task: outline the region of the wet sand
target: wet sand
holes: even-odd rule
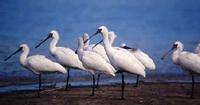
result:
[[[37,93],[36,91],[20,92],[8,93],[0,94],[0,105],[112,105],[166,105],[200,105],[200,84],[196,84],[195,87],[195,98],[193,99],[190,98],[190,91],[191,86],[190,84],[170,83],[160,84],[162,83],[141,83],[139,87],[134,87],[134,85],[126,85],[125,90],[125,100],[121,100],[120,98],[121,92],[120,93],[121,88],[120,85],[114,86],[102,86],[96,90],[96,95],[94,96],[90,96],[91,90],[92,89],[88,87],[80,88],[70,88],[70,89],[66,91],[66,90],[62,88],[58,88],[46,89],[41,92],[41,97],[39,98],[37,97]]]

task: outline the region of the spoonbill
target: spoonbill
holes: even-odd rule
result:
[[[108,37],[111,45],[112,45],[117,36],[113,31],[111,31],[108,33],[109,37]],[[139,75],[137,75],[136,87],[138,87],[139,81]],[[114,47],[115,49],[120,50],[120,47],[123,48],[122,46],[118,47]],[[125,48],[124,47],[124,49],[125,49]]]
[[[168,52],[163,55],[161,59],[163,59],[172,51],[173,51],[172,56],[172,60],[174,64],[179,65],[182,69],[187,70],[189,71],[192,77],[192,85],[191,98],[194,98],[194,86],[195,82],[194,78],[194,74],[199,74],[200,72],[200,56],[198,56],[198,54],[193,53],[185,51],[183,51],[184,46],[180,41],[176,41],[173,45],[173,46]]]
[[[96,44],[90,44],[90,40],[87,39],[89,39],[89,35],[86,33],[84,33],[82,37],[83,37],[83,41],[89,40],[85,43],[84,44],[84,50],[91,51],[92,51],[98,54],[104,59],[106,60],[106,62],[110,63],[109,59],[108,59],[107,55],[103,46],[99,44],[96,46],[94,45]],[[97,83],[96,87],[98,88],[99,86],[100,74],[99,72],[97,79]]]
[[[57,45],[59,38],[59,33],[57,31],[53,30],[52,30],[44,40],[38,44],[35,48],[37,48],[43,43],[49,39],[51,38],[52,39],[50,43],[49,50],[52,56],[56,58],[57,62],[61,64],[63,66],[68,70],[67,78],[66,89],[68,88],[70,76],[69,70],[70,72],[70,68],[83,70],[86,71],[87,71],[83,66],[81,61],[79,59],[77,54],[75,54],[75,52],[69,48],[61,47],[57,47]]]
[[[139,49],[133,48],[131,48],[125,45],[127,44],[123,43],[119,46],[122,48],[126,49],[132,53],[146,68],[150,70],[155,70],[155,65],[152,59],[145,53]],[[108,34],[109,41],[111,45],[112,45],[117,36],[113,31],[110,31]],[[136,87],[138,87],[139,83],[139,75],[137,75]],[[120,50],[120,48],[118,47],[114,47],[115,49]],[[99,77],[100,79],[100,76]]]
[[[121,48],[120,50],[117,49],[112,47],[111,43],[109,42],[109,38],[108,31],[107,27],[103,26],[100,26],[95,34],[90,37],[89,39],[90,39],[100,33],[101,33],[101,34],[103,38],[103,45],[105,49],[107,55],[109,59],[111,64],[118,72],[122,72],[122,90],[121,99],[124,99],[124,87],[125,83],[124,80],[124,76],[123,72],[127,72],[129,73],[136,74],[140,75],[144,77],[146,76],[145,72],[145,68],[142,63],[139,62],[130,52],[126,50]]]
[[[194,52],[200,56],[200,42],[195,49],[195,51]]]
[[[77,51],[79,59],[82,61],[84,67],[88,70],[93,71],[93,86],[92,95],[94,95],[95,87],[95,73],[100,73],[98,72],[108,74],[114,76],[115,76],[115,73],[116,71],[113,66],[104,59],[98,54],[92,51],[90,51],[84,50],[84,42],[82,37],[79,38],[78,49]]]
[[[33,73],[38,75],[39,81],[38,97],[40,97],[41,80],[41,73],[58,72],[65,73],[67,72],[65,68],[61,65],[58,63],[52,61],[45,57],[46,56],[40,55],[36,55],[27,57],[29,53],[30,50],[27,44],[21,44],[18,50],[17,50],[12,54],[5,59],[5,61],[6,61],[14,55],[18,53],[18,52],[22,52],[19,59],[21,65],[25,68],[33,72]]]
[[[123,43],[119,46],[122,48],[126,49],[132,53],[145,67],[146,68],[149,70],[155,70],[156,68],[154,61],[145,53],[141,50],[137,48],[132,48],[125,45],[127,44]],[[139,84],[139,75],[137,75],[137,79],[136,86],[137,88]]]

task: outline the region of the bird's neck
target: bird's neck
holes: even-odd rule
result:
[[[195,50],[195,53],[200,55],[200,45],[198,45]]]
[[[81,60],[81,59],[83,52],[84,45],[83,42],[79,41],[78,46],[77,53],[80,60]]]
[[[115,37],[111,37],[109,40],[110,44],[112,45],[115,39]]]
[[[108,56],[109,58],[109,56],[112,52],[112,48],[113,50],[111,43],[109,41],[108,34],[107,33],[103,33],[101,34],[106,34],[108,35],[103,35],[103,43],[106,53]]]
[[[89,40],[84,44],[83,49],[87,49],[89,46]]]
[[[58,42],[59,38],[53,38],[50,44],[49,49],[51,54],[54,54],[56,50],[56,46]]]
[[[25,48],[25,49],[20,56],[20,63],[22,66],[26,66],[26,60],[30,50],[28,49],[30,48]]]
[[[181,49],[177,49],[173,51],[172,56],[172,60],[175,64],[179,64],[179,59],[178,61],[179,56],[182,51]]]

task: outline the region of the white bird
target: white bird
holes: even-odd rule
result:
[[[145,70],[144,70],[145,68],[142,63],[139,62],[130,52],[126,50],[121,48],[120,50],[117,49],[112,47],[111,43],[109,41],[108,29],[104,26],[100,26],[102,27],[99,27],[97,32],[93,35],[89,38],[91,38],[99,33],[101,33],[103,37],[103,45],[105,49],[107,55],[110,61],[110,62],[115,69],[119,71],[124,72],[124,71],[127,72],[140,75],[144,77],[145,77],[146,73],[145,75]],[[122,72],[122,93],[121,97],[123,100],[124,96],[124,76]]]
[[[90,40],[87,39],[89,39],[89,35],[86,33],[84,33],[82,37],[84,42],[85,41],[87,40],[86,44],[85,42],[84,45],[84,50],[89,51],[95,52],[95,53],[99,54],[102,58],[106,60],[106,62],[110,63],[109,59],[108,59],[107,55],[103,46],[99,44],[95,46],[95,44],[90,44]],[[99,72],[97,79],[97,83],[96,87],[98,88],[99,86],[100,74]]]
[[[71,68],[83,70],[86,70],[83,66],[81,61],[79,59],[77,54],[75,54],[75,52],[69,48],[62,47],[58,47],[57,45],[59,38],[59,33],[57,31],[53,30],[54,31],[51,31],[47,37],[48,38],[46,38],[40,43],[36,46],[36,48],[38,47],[47,40],[51,38],[52,39],[50,43],[49,50],[52,56],[56,58],[57,62],[61,64],[63,66],[68,70],[68,74],[67,79],[66,88],[67,90],[69,82],[70,74],[69,72],[70,68]]]
[[[120,47],[124,48],[130,51],[143,65],[149,70],[155,70],[156,68],[154,61],[145,53],[140,49],[136,48],[132,48],[125,45],[127,44],[123,43],[122,43]]]
[[[145,53],[139,49],[133,48],[131,48],[125,45],[127,44],[123,43],[119,46],[122,48],[126,49],[132,53],[148,70],[155,70],[155,65],[152,59]],[[113,31],[110,31],[108,34],[109,41],[111,45],[113,44],[117,36]],[[139,75],[137,75],[136,87],[138,87],[139,83]],[[114,47],[115,49],[120,50],[122,50],[118,47]],[[100,78],[99,75],[98,78]],[[87,40],[89,37],[88,35],[88,37]]]
[[[179,41],[177,41],[173,44],[173,48],[172,46],[171,50],[164,54],[162,58],[160,59],[164,59],[167,55],[168,54],[172,51],[173,51],[172,55],[172,59],[173,63],[180,66],[181,68],[190,72],[192,77],[192,85],[191,98],[193,98],[194,94],[193,96],[194,88],[194,74],[200,74],[200,56],[197,54],[185,51],[183,51],[183,49],[184,45]]]
[[[155,70],[156,68],[154,61],[145,53],[141,50],[137,48],[132,48],[125,45],[127,44],[123,43],[119,46],[121,47],[128,50],[129,51],[144,65],[147,70]],[[137,79],[136,86],[137,88],[139,84],[139,75],[137,75]]]
[[[91,51],[92,51],[98,54],[103,57],[104,60],[105,58],[106,62],[110,63],[108,62],[110,62],[106,54],[105,50],[103,46],[99,44],[96,46],[94,45],[96,44],[90,44],[90,40],[87,39],[89,39],[89,35],[86,33],[84,33],[82,37],[83,37],[83,41],[89,40],[85,43],[84,44],[84,50]]]
[[[195,51],[194,52],[200,56],[200,42],[195,49]]]
[[[28,58],[29,50],[30,52],[28,45],[26,44],[21,44],[19,49],[5,59],[6,62],[9,58],[10,58],[17,53],[21,51],[22,52],[19,59],[21,65],[25,68],[26,68],[39,76],[39,85],[38,96],[40,96],[41,80],[41,73],[45,73],[56,72],[66,73],[67,72],[65,68],[61,65],[58,63],[54,62],[50,60],[44,56],[43,55],[39,55],[29,56]]]
[[[100,73],[98,72],[108,74],[114,76],[115,76],[115,73],[116,71],[113,66],[109,63],[98,54],[92,51],[90,51],[84,50],[84,42],[82,37],[79,38],[78,49],[77,51],[79,59],[82,61],[84,67],[88,70],[93,71],[93,88],[92,95],[94,95],[95,82],[94,73]]]

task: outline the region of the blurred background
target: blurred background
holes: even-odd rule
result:
[[[139,48],[151,56],[156,64],[157,68],[155,71],[148,71],[146,79],[142,78],[141,80],[148,82],[185,82],[190,81],[190,77],[187,72],[184,71],[179,67],[172,63],[170,56],[165,61],[161,61],[160,58],[162,54],[169,50],[174,42],[178,40],[182,42],[185,50],[193,52],[194,49],[200,41],[200,1],[196,0],[119,0],[62,0],[1,0],[0,3],[0,84],[1,90],[9,90],[5,87],[28,84],[34,84],[37,80],[36,76],[29,71],[20,66],[19,61],[19,53],[6,62],[2,60],[18,48],[20,44],[27,43],[31,49],[30,55],[39,54],[45,55],[53,60],[54,60],[49,53],[48,49],[49,41],[44,44],[39,48],[35,50],[34,46],[47,36],[48,33],[52,30],[57,30],[60,35],[58,46],[68,47],[74,50],[77,48],[77,39],[84,33],[92,34],[96,31],[98,26],[103,25],[107,26],[111,30],[115,32],[117,36],[114,46],[118,46],[122,43],[125,43],[131,47]],[[76,86],[91,84],[91,76],[87,73],[76,70],[71,70],[71,84]],[[66,75],[60,74],[50,74],[43,77],[43,82],[64,82],[66,78]],[[116,82],[120,81],[120,77],[103,76],[102,84],[116,83]],[[126,79],[127,82],[133,83],[135,80],[134,76],[130,75]],[[101,37],[99,36],[93,39],[92,43],[99,41]]]

